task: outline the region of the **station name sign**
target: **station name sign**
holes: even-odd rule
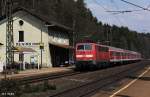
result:
[[[40,45],[40,43],[36,43],[26,42],[18,42],[17,41],[16,46],[36,46]]]

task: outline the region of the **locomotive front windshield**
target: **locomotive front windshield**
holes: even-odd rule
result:
[[[92,50],[92,45],[86,44],[82,45],[78,45],[77,47],[77,50]]]

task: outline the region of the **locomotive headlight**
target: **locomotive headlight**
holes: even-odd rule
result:
[[[93,55],[85,55],[85,57],[93,57]]]
[[[79,58],[83,57],[83,55],[76,55],[77,58]]]

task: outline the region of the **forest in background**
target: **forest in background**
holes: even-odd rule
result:
[[[119,27],[115,25],[111,25],[102,23],[101,21],[97,20],[97,18],[93,16],[92,12],[87,8],[85,2],[84,4],[84,0],[79,0],[76,2],[73,0],[13,0],[13,7],[16,8],[21,6],[33,11],[34,11],[39,14],[43,15],[49,18],[50,20],[55,21],[69,27],[74,29],[75,34],[76,42],[84,39],[87,40],[89,39],[94,41],[103,44],[109,45],[121,48],[136,51],[141,52],[144,58],[149,58],[150,56],[150,44],[149,46],[150,40],[150,33],[139,33],[136,31],[129,30],[128,27]],[[1,5],[0,12],[1,14],[2,10],[2,4],[0,4]]]

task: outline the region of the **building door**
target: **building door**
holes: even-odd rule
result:
[[[52,59],[51,58],[52,62],[52,66],[54,67],[58,67],[62,65],[65,65],[66,61],[69,61],[69,49],[64,48],[56,46],[50,44],[49,46],[50,50],[50,55]]]

